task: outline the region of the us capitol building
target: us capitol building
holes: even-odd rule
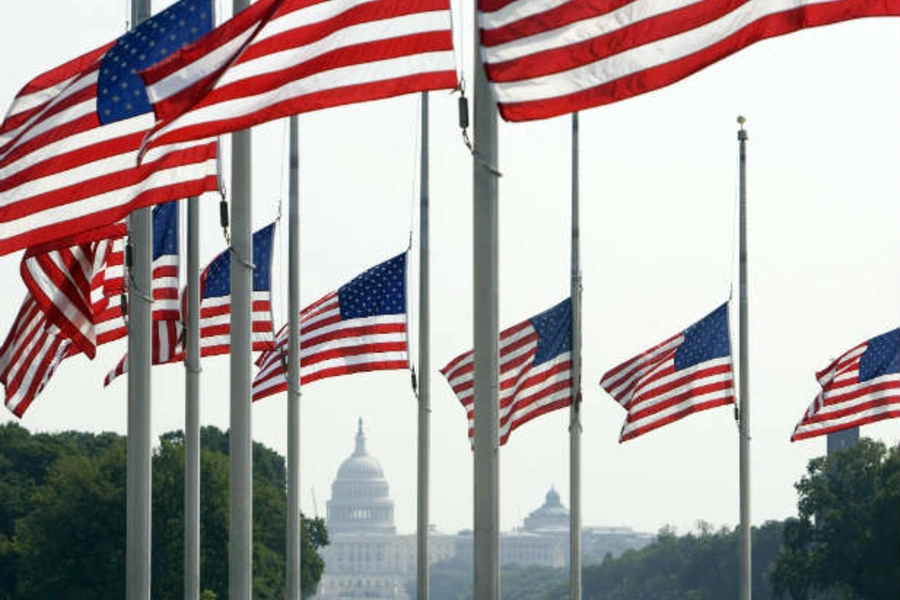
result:
[[[316,598],[322,600],[381,599],[410,600],[409,591],[416,575],[416,534],[398,535],[394,523],[394,504],[389,494],[389,486],[379,462],[366,451],[366,439],[360,418],[353,454],[341,464],[332,486],[332,495],[327,504],[326,525],[331,543],[320,551],[326,565]],[[522,528],[512,532],[501,533],[501,564],[534,564],[564,568],[568,558],[568,511],[561,503],[558,493],[552,488],[547,494],[545,503],[526,518]],[[652,535],[637,533],[626,527],[586,528],[582,532],[583,562],[601,562],[607,551],[616,554],[627,548],[639,547],[651,542]],[[456,558],[471,562],[473,551],[471,530],[449,535],[432,530],[429,539],[430,563]]]

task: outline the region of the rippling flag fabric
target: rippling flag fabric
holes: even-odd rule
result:
[[[158,121],[148,141],[148,147],[200,139],[234,131],[292,114],[423,91],[456,88],[457,82],[453,51],[449,0],[259,0],[202,39],[165,62],[142,72]]]
[[[232,254],[230,249],[226,249],[213,260],[201,274],[200,289],[200,356],[210,356],[229,353],[230,349],[231,292],[230,268]],[[274,223],[253,233],[253,262],[255,266],[252,279],[252,351],[265,351],[273,348],[274,336],[271,296],[271,269],[275,227]]]
[[[0,256],[30,246],[49,244],[65,247],[121,234],[117,225],[134,209],[217,190],[216,142],[208,140],[183,144],[161,145],[148,153],[139,167],[137,163],[139,145],[155,121],[144,85],[136,72],[165,58],[183,45],[199,38],[213,27],[211,0],[181,0],[115,41],[36,77],[19,92],[0,127]]]
[[[408,353],[406,295],[406,269],[407,255],[404,253],[373,267],[301,311],[300,335],[301,385],[327,378],[362,372],[408,368]],[[288,333],[286,324],[278,334],[274,349],[262,355],[257,362],[259,369],[253,383],[253,401],[287,390]]]
[[[502,116],[511,122],[547,118],[618,101],[670,85],[756,42],[806,28],[864,17],[900,15],[900,3],[896,0],[746,0],[735,2],[708,0],[614,0],[602,2],[590,0],[478,0],[478,14],[483,62]]]
[[[156,365],[183,361],[182,336],[183,326],[181,320],[179,297],[180,275],[179,237],[179,207],[177,201],[154,206],[152,217],[152,241],[153,245],[151,269],[151,292],[153,300],[151,312],[151,364]],[[126,354],[104,379],[104,386],[107,386],[119,376],[128,372],[128,355]],[[125,328],[124,319],[120,313],[119,318]],[[116,307],[121,312],[121,305],[117,303]]]
[[[567,299],[553,307],[500,333],[500,348],[499,433],[501,446],[506,443],[512,431],[534,418],[572,404],[572,329],[571,300]],[[466,412],[469,438],[474,444],[474,353],[470,351],[455,358],[441,370]]]
[[[602,377],[600,384],[628,413],[620,435],[621,443],[697,412],[735,403],[727,302],[687,329],[612,369]]]
[[[3,386],[5,394],[4,401],[5,405],[12,413],[21,418],[32,402],[41,392],[71,348],[67,339],[60,335],[59,329],[49,322],[45,314],[31,296],[26,297],[9,333],[0,350],[0,382]]]
[[[836,359],[826,368],[816,374],[821,390],[795,428],[790,441],[801,440],[887,419],[900,417],[900,329],[894,329],[855,346]]]

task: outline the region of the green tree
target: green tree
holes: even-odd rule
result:
[[[773,579],[777,596],[803,600],[824,594],[841,599],[894,600],[900,596],[900,444],[888,450],[882,443],[863,438],[854,446],[829,456],[810,460],[806,474],[796,485],[798,493],[798,517],[785,522],[784,548],[775,565]]]
[[[122,440],[96,457],[75,454],[59,457],[49,469],[46,483],[35,490],[30,499],[31,511],[17,523],[16,542],[18,565],[17,599],[65,598],[71,600],[115,599],[125,597],[125,450]]]

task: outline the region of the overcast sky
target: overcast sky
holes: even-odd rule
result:
[[[684,533],[701,520],[731,527],[738,523],[738,438],[731,408],[712,409],[621,445],[617,442],[624,412],[597,384],[604,371],[684,328],[727,300],[736,280],[737,114],[747,116],[748,146],[752,518],[755,524],[796,513],[795,484],[810,458],[824,453],[825,438],[790,444],[791,430],[818,390],[813,373],[856,343],[898,326],[900,310],[900,156],[900,21],[884,18],[838,24],[759,43],[671,87],[581,114],[581,178],[584,293],[583,524],[626,525],[648,532],[670,523]],[[405,249],[417,215],[418,97],[412,96],[301,116],[301,302],[313,302],[363,270]],[[432,352],[431,517],[438,529],[448,533],[472,526],[472,463],[464,412],[437,369],[472,345],[472,165],[457,128],[455,97],[443,92],[431,94]],[[548,308],[569,294],[570,118],[500,126],[500,322],[504,328]],[[416,405],[406,372],[382,372],[326,380],[304,387],[302,405],[302,504],[304,512],[324,516],[336,470],[352,451],[357,417],[363,417],[370,451],[382,464],[396,505],[396,524],[402,533],[416,530]],[[29,78],[125,32],[128,10],[127,0],[29,0],[0,7],[0,111]],[[81,356],[66,362],[20,423],[33,431],[88,430],[126,432],[126,379],[103,390],[102,379],[124,351],[124,342],[103,347],[92,364]],[[557,411],[516,430],[501,453],[501,529],[516,528],[553,485],[569,505],[567,411]],[[276,122],[254,129],[254,228],[274,220],[286,189],[286,123]],[[154,435],[183,427],[184,369],[173,365],[154,369],[152,414]],[[202,423],[229,427],[228,356],[205,359],[202,383]],[[275,396],[253,406],[253,439],[285,453],[285,397]],[[0,299],[0,331],[5,337],[23,296],[18,255],[0,257],[0,276],[8,282]],[[204,264],[224,248],[215,195],[204,201],[201,249]],[[472,81],[471,14],[456,3],[455,23],[467,80]],[[286,263],[276,258],[276,328],[286,321]],[[864,426],[862,434],[893,444],[900,440],[900,421]],[[286,221],[278,243],[286,250]]]

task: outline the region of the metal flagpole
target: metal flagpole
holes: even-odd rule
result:
[[[187,312],[185,326],[185,357],[184,361],[186,384],[184,444],[185,448],[184,497],[184,600],[198,600],[200,592],[200,418],[199,413],[200,365],[199,330],[200,273],[199,258],[199,198],[194,197],[187,199]]]
[[[252,592],[252,441],[251,412],[251,301],[253,267],[252,263],[251,148],[250,129],[232,133],[231,263],[230,408],[230,463],[229,600],[251,600]],[[249,0],[233,0],[233,15],[249,6]]]
[[[500,600],[499,506],[499,402],[498,235],[498,178],[497,123],[496,110],[480,58],[479,32],[476,23],[474,37],[475,65],[473,176],[473,238],[474,402],[474,598],[481,600]]]
[[[128,224],[131,252],[129,297],[130,301],[128,348],[129,354],[127,447],[126,475],[127,479],[126,508],[127,515],[126,554],[126,600],[149,600],[151,588],[151,513],[152,503],[151,444],[151,371],[152,345],[151,324],[152,302],[151,280],[152,246],[152,219],[150,207],[132,211],[128,218]],[[132,29],[151,16],[150,0],[132,0],[131,9]]]
[[[745,121],[744,117],[738,116],[740,127],[738,134],[739,146],[739,323],[739,362],[740,400],[739,423],[740,503],[741,554],[740,573],[740,600],[751,600],[751,533],[750,510],[750,410],[748,352],[748,313],[747,268],[746,211],[746,142],[748,137],[743,125]]]
[[[581,388],[581,305],[582,279],[580,263],[580,205],[579,158],[579,116],[577,112],[572,114],[571,198],[571,297],[572,319],[572,387],[573,399],[570,411],[570,500],[571,504],[570,519],[570,600],[581,600],[581,434],[582,430],[580,416]]]
[[[287,459],[287,507],[286,600],[301,600],[301,529],[300,504],[300,289],[299,166],[299,130],[298,119],[296,115],[289,118],[290,139],[289,164],[289,200],[288,204],[289,248],[288,322],[287,423],[288,452]]]
[[[419,278],[419,354],[418,413],[417,557],[417,600],[427,600],[429,596],[429,512],[430,489],[429,480],[430,458],[430,300],[429,237],[429,99],[426,91],[421,94],[420,177]]]

